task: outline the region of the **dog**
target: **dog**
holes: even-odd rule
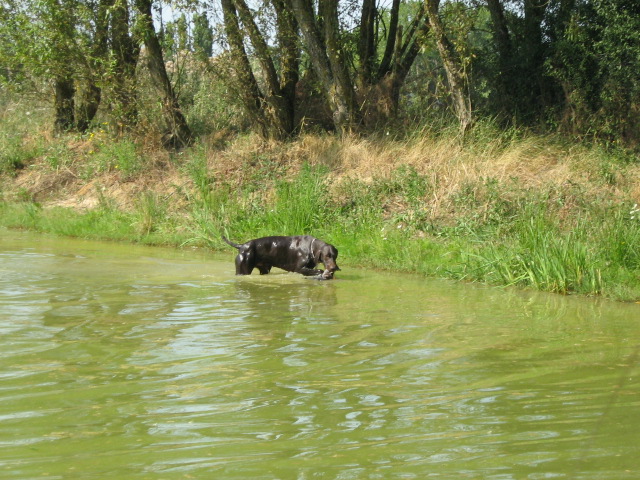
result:
[[[286,271],[298,273],[307,276],[320,276],[321,279],[328,280],[333,278],[335,271],[341,270],[336,263],[339,251],[332,245],[309,235],[299,236],[271,236],[250,240],[243,244],[236,244],[223,237],[222,238],[225,242],[239,251],[235,259],[236,275],[250,275],[255,267],[263,275],[268,274],[272,267],[277,267]],[[324,264],[325,270],[314,268],[320,263]]]

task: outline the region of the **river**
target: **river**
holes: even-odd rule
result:
[[[319,281],[275,270],[268,276],[235,277],[232,248],[225,254],[74,240],[0,229],[0,478],[7,479],[335,479],[640,479],[640,305],[495,288],[352,268],[344,259],[334,281]]]

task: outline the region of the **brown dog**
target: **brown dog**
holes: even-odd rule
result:
[[[263,276],[269,273],[274,266],[290,272],[295,272],[307,276],[321,275],[321,278],[327,280],[333,278],[334,272],[340,270],[336,263],[338,251],[334,246],[312,236],[305,235],[301,236],[274,236],[264,237],[248,241],[243,244],[236,244],[223,237],[222,238],[226,243],[236,248],[239,252],[235,260],[236,268],[236,275],[249,275],[256,267]],[[315,269],[319,262],[325,265],[325,270]]]

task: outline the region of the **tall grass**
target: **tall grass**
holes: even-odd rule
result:
[[[316,231],[326,230],[335,219],[334,213],[330,207],[328,189],[325,180],[328,170],[323,167],[313,168],[304,163],[299,174],[293,181],[287,180],[278,180],[275,187],[275,198],[271,207],[264,208],[264,222],[265,226],[275,232],[279,232],[284,235],[303,234],[310,234]]]
[[[253,184],[235,187],[225,182],[215,182],[209,175],[205,164],[201,161],[192,164],[188,169],[196,188],[191,199],[193,223],[191,229],[193,236],[192,243],[204,242],[212,246],[221,246],[221,235],[240,240],[275,234],[288,235],[312,233],[324,230],[330,224],[335,213],[330,207],[326,181],[326,169],[303,165],[296,178],[288,180],[281,179],[271,183],[262,183],[258,190]]]
[[[516,131],[496,132],[491,125],[482,125],[465,138],[426,129],[394,138],[305,136],[288,145],[252,142],[244,136],[226,149],[200,144],[174,158],[165,168],[181,177],[172,197],[150,184],[123,208],[104,191],[96,209],[81,212],[40,207],[32,190],[12,192],[13,203],[0,203],[0,224],[75,236],[129,240],[141,242],[228,248],[221,240],[222,235],[239,242],[265,235],[313,234],[339,247],[341,266],[355,265],[398,270],[568,294],[602,295],[627,300],[640,300],[640,211],[633,205],[640,201],[640,166],[626,158],[620,160],[599,149],[590,149]],[[25,143],[4,144],[29,164],[37,154],[46,168],[71,170],[76,178],[88,180],[105,177],[130,182],[143,178],[153,163],[136,143],[126,139],[111,144],[103,138],[85,139],[78,149],[51,144],[29,152]]]
[[[469,263],[477,278],[491,283],[532,287],[539,290],[565,294],[575,292],[597,296],[602,290],[602,263],[584,230],[580,228],[569,232],[562,232],[556,223],[542,211],[524,212],[515,224],[510,235],[495,243],[491,241],[477,248],[478,252],[471,255]]]

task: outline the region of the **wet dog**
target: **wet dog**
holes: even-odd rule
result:
[[[221,238],[227,243],[240,251],[235,259],[236,275],[250,275],[254,268],[258,269],[261,275],[268,274],[273,266],[291,272],[299,273],[306,276],[314,276],[318,275],[325,280],[332,279],[335,271],[340,270],[336,262],[338,251],[334,246],[309,235],[300,236],[271,236],[250,240],[242,244],[236,244],[223,237]],[[315,268],[320,262],[324,265],[325,271]]]

